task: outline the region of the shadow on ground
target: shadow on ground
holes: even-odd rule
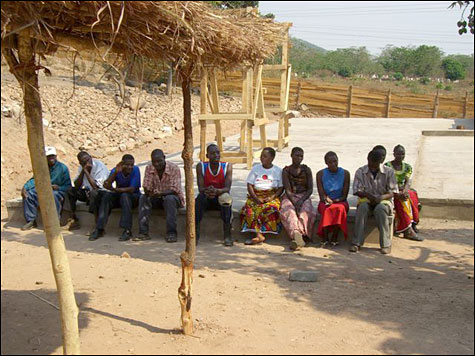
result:
[[[348,253],[348,243],[344,243],[328,253],[309,247],[300,252],[293,253],[288,250],[286,238],[269,239],[268,246],[244,246],[242,234],[234,233],[240,240],[231,248],[223,248],[220,237],[203,236],[196,254],[196,269],[208,268],[217,271],[231,270],[236,273],[259,278],[266,278],[279,287],[289,300],[296,301],[330,315],[341,316],[378,325],[389,333],[401,336],[396,338],[387,338],[380,346],[379,350],[384,353],[457,354],[473,354],[474,346],[473,230],[467,229],[430,230],[422,229],[420,234],[427,239],[422,243],[394,238],[392,255],[382,256],[377,248],[363,248],[359,254]],[[22,299],[36,299],[25,291],[2,291],[2,325],[8,325],[7,329],[18,328],[27,350],[8,350],[8,339],[4,338],[2,326],[2,348],[11,352],[32,352],[37,338],[44,338],[48,330],[52,330],[49,343],[37,345],[40,353],[47,353],[61,344],[58,314],[56,310],[38,300],[34,301],[37,308],[29,308]],[[179,256],[184,247],[183,239],[174,244],[168,244],[162,238],[136,243],[131,242],[119,243],[116,236],[106,236],[92,243],[88,241],[84,230],[74,234],[65,231],[64,237],[68,251],[120,256],[125,250],[131,257],[153,262],[168,263],[180,268]],[[18,229],[8,228],[2,231],[2,240],[14,241],[46,248],[46,242],[41,231],[35,230],[19,235]],[[295,269],[310,269],[318,271],[318,283],[297,283],[288,281],[288,272]],[[175,332],[96,310],[84,306],[82,311],[119,319],[155,332]],[[34,331],[21,331],[21,319],[26,317],[37,317],[40,328]],[[446,243],[459,245],[456,254],[442,249]],[[397,251],[400,244],[406,244],[407,256],[399,255]],[[88,323],[82,312],[82,327]],[[50,300],[55,298],[52,292],[48,292]],[[41,319],[48,322],[45,326],[41,325]],[[250,265],[249,260],[260,261]],[[248,296],[251,303],[254,296]]]

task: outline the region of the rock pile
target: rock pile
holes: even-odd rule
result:
[[[125,88],[131,95],[124,104],[112,86],[100,82],[98,85],[77,85],[73,95],[72,86],[43,85],[40,89],[41,93],[43,114],[43,122],[48,131],[65,141],[75,148],[93,151],[99,157],[118,151],[125,151],[171,135],[177,131],[183,130],[183,101],[181,95],[176,93],[170,97],[165,95],[162,90],[156,90],[152,93],[132,87]],[[16,83],[2,83],[2,116],[14,117],[22,122],[22,92]],[[239,111],[241,106],[240,100],[232,97],[221,97],[220,102],[220,110],[225,111]],[[197,116],[199,109],[200,101],[199,96],[192,95],[192,118],[194,126],[198,123]]]

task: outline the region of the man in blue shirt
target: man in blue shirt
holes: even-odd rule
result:
[[[131,231],[132,225],[132,209],[138,206],[140,195],[140,188],[141,184],[140,171],[138,167],[134,165],[135,161],[133,156],[129,154],[125,154],[122,159],[111,172],[109,176],[104,182],[104,188],[110,191],[105,193],[100,205],[96,227],[89,238],[90,242],[96,240],[100,237],[104,236],[104,230],[110,213],[113,208],[121,208],[121,212],[120,227],[124,229],[122,236],[119,239],[119,241],[125,241],[130,239],[132,235]],[[114,181],[116,183],[115,187],[111,186]]]
[[[65,194],[71,186],[71,183],[69,171],[66,165],[57,161],[57,153],[55,147],[45,147],[45,152],[49,168],[51,182],[57,211],[59,216],[60,215]],[[36,220],[38,213],[39,202],[37,193],[35,187],[35,183],[34,178],[29,179],[22,188],[22,192],[24,215],[27,223],[22,228],[22,230],[28,230],[37,226]]]

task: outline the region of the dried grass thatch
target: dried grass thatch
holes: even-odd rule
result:
[[[194,1],[37,1],[30,2],[16,1],[2,1],[1,6],[2,44],[16,33],[26,28],[30,28],[34,36],[44,44],[38,52],[54,51],[55,46],[67,46],[79,51],[90,49],[98,51],[105,61],[110,53],[120,53],[126,58],[130,58],[134,55],[155,59],[163,59],[175,63],[178,68],[191,74],[191,69],[204,64],[227,68],[243,63],[256,64],[275,53],[277,46],[281,44],[286,29],[286,25],[276,23],[269,19],[260,18],[253,12],[214,10],[206,2]]]

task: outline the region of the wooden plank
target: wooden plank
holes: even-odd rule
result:
[[[202,78],[200,82],[200,114],[204,115],[207,114],[207,105],[208,89],[207,84],[208,78],[208,74],[206,69],[204,68]],[[206,139],[207,121],[200,121],[200,160],[203,161],[205,160],[206,150]]]
[[[242,151],[237,152],[229,151],[223,151],[225,152],[221,152],[221,156],[224,157],[246,157],[246,152]]]
[[[213,114],[199,115],[198,118],[200,121],[203,120],[214,120],[212,121],[219,120],[249,120],[253,119],[251,114],[243,113],[221,113],[219,114]]]
[[[275,64],[273,65],[264,65],[263,68],[264,71],[273,70],[286,70],[287,68],[287,66],[283,64]]]

